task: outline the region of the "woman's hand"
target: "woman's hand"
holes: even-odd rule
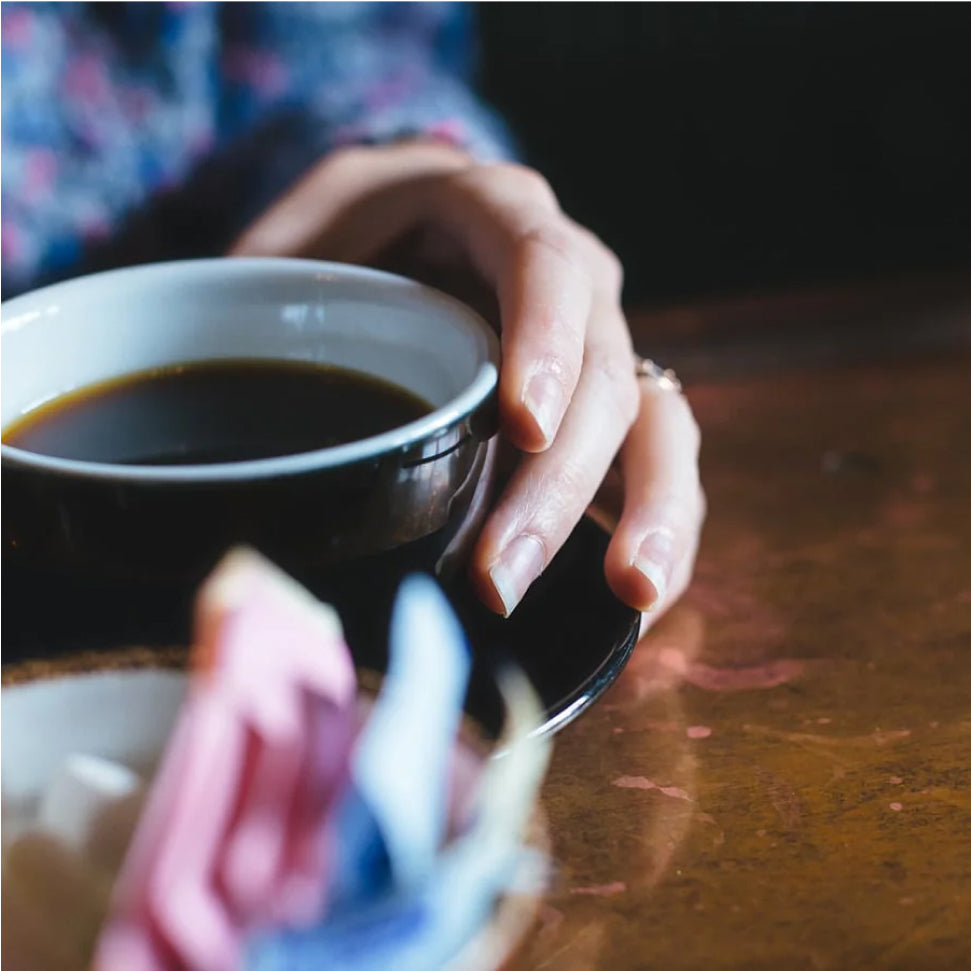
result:
[[[403,248],[429,265],[476,273],[498,299],[503,357],[499,388],[502,433],[523,454],[476,543],[471,569],[482,598],[494,610],[508,615],[566,540],[618,459],[624,506],[606,556],[605,572],[612,589],[629,604],[655,615],[677,598],[689,580],[705,506],[697,472],[699,433],[684,396],[635,377],[635,359],[621,306],[622,270],[616,257],[594,235],[565,216],[547,182],[533,170],[510,164],[479,165],[455,148],[415,141],[386,147],[344,149],[324,159],[248,228],[232,249],[234,255],[289,255],[371,264]]]

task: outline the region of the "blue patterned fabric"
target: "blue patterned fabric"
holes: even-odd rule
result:
[[[202,3],[4,3],[2,9],[2,253],[4,297],[53,280],[118,263],[219,252],[240,228],[319,156],[342,144],[383,141],[419,133],[460,143],[482,158],[504,157],[510,150],[502,124],[473,96],[468,83],[474,53],[469,6],[449,3]]]

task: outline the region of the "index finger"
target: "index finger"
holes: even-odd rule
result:
[[[454,174],[428,187],[428,212],[462,242],[471,260],[484,278],[496,288],[501,313],[503,361],[499,391],[504,430],[513,444],[526,451],[543,451],[552,443],[576,389],[582,367],[586,328],[594,293],[592,273],[580,235],[560,211],[553,193],[541,176],[520,166],[480,166]]]

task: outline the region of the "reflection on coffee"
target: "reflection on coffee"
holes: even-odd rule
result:
[[[155,369],[92,385],[55,398],[30,412],[11,425],[2,438],[5,444],[49,456],[115,464],[144,465],[204,464],[251,460],[303,453],[381,434],[430,413],[431,406],[401,387],[360,372],[302,361],[262,360],[221,360],[189,363]]]

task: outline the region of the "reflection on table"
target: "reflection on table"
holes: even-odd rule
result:
[[[623,676],[598,705],[560,735],[545,791],[556,864],[553,887],[517,968],[591,969],[678,968],[971,968],[971,345],[970,289],[951,281],[774,300],[732,304],[733,326],[718,330],[718,306],[667,316],[693,325],[654,330],[671,366],[696,377],[688,391],[705,436],[702,463],[710,510],[694,584],[687,596],[643,638]],[[859,339],[841,333],[837,322],[878,321],[886,325],[869,331],[875,350],[866,364]],[[639,351],[652,354],[652,322],[664,314],[632,316]],[[830,343],[812,337],[813,313]],[[719,379],[718,353],[732,364]],[[744,341],[762,350],[746,356]],[[787,320],[805,325],[787,333]]]

